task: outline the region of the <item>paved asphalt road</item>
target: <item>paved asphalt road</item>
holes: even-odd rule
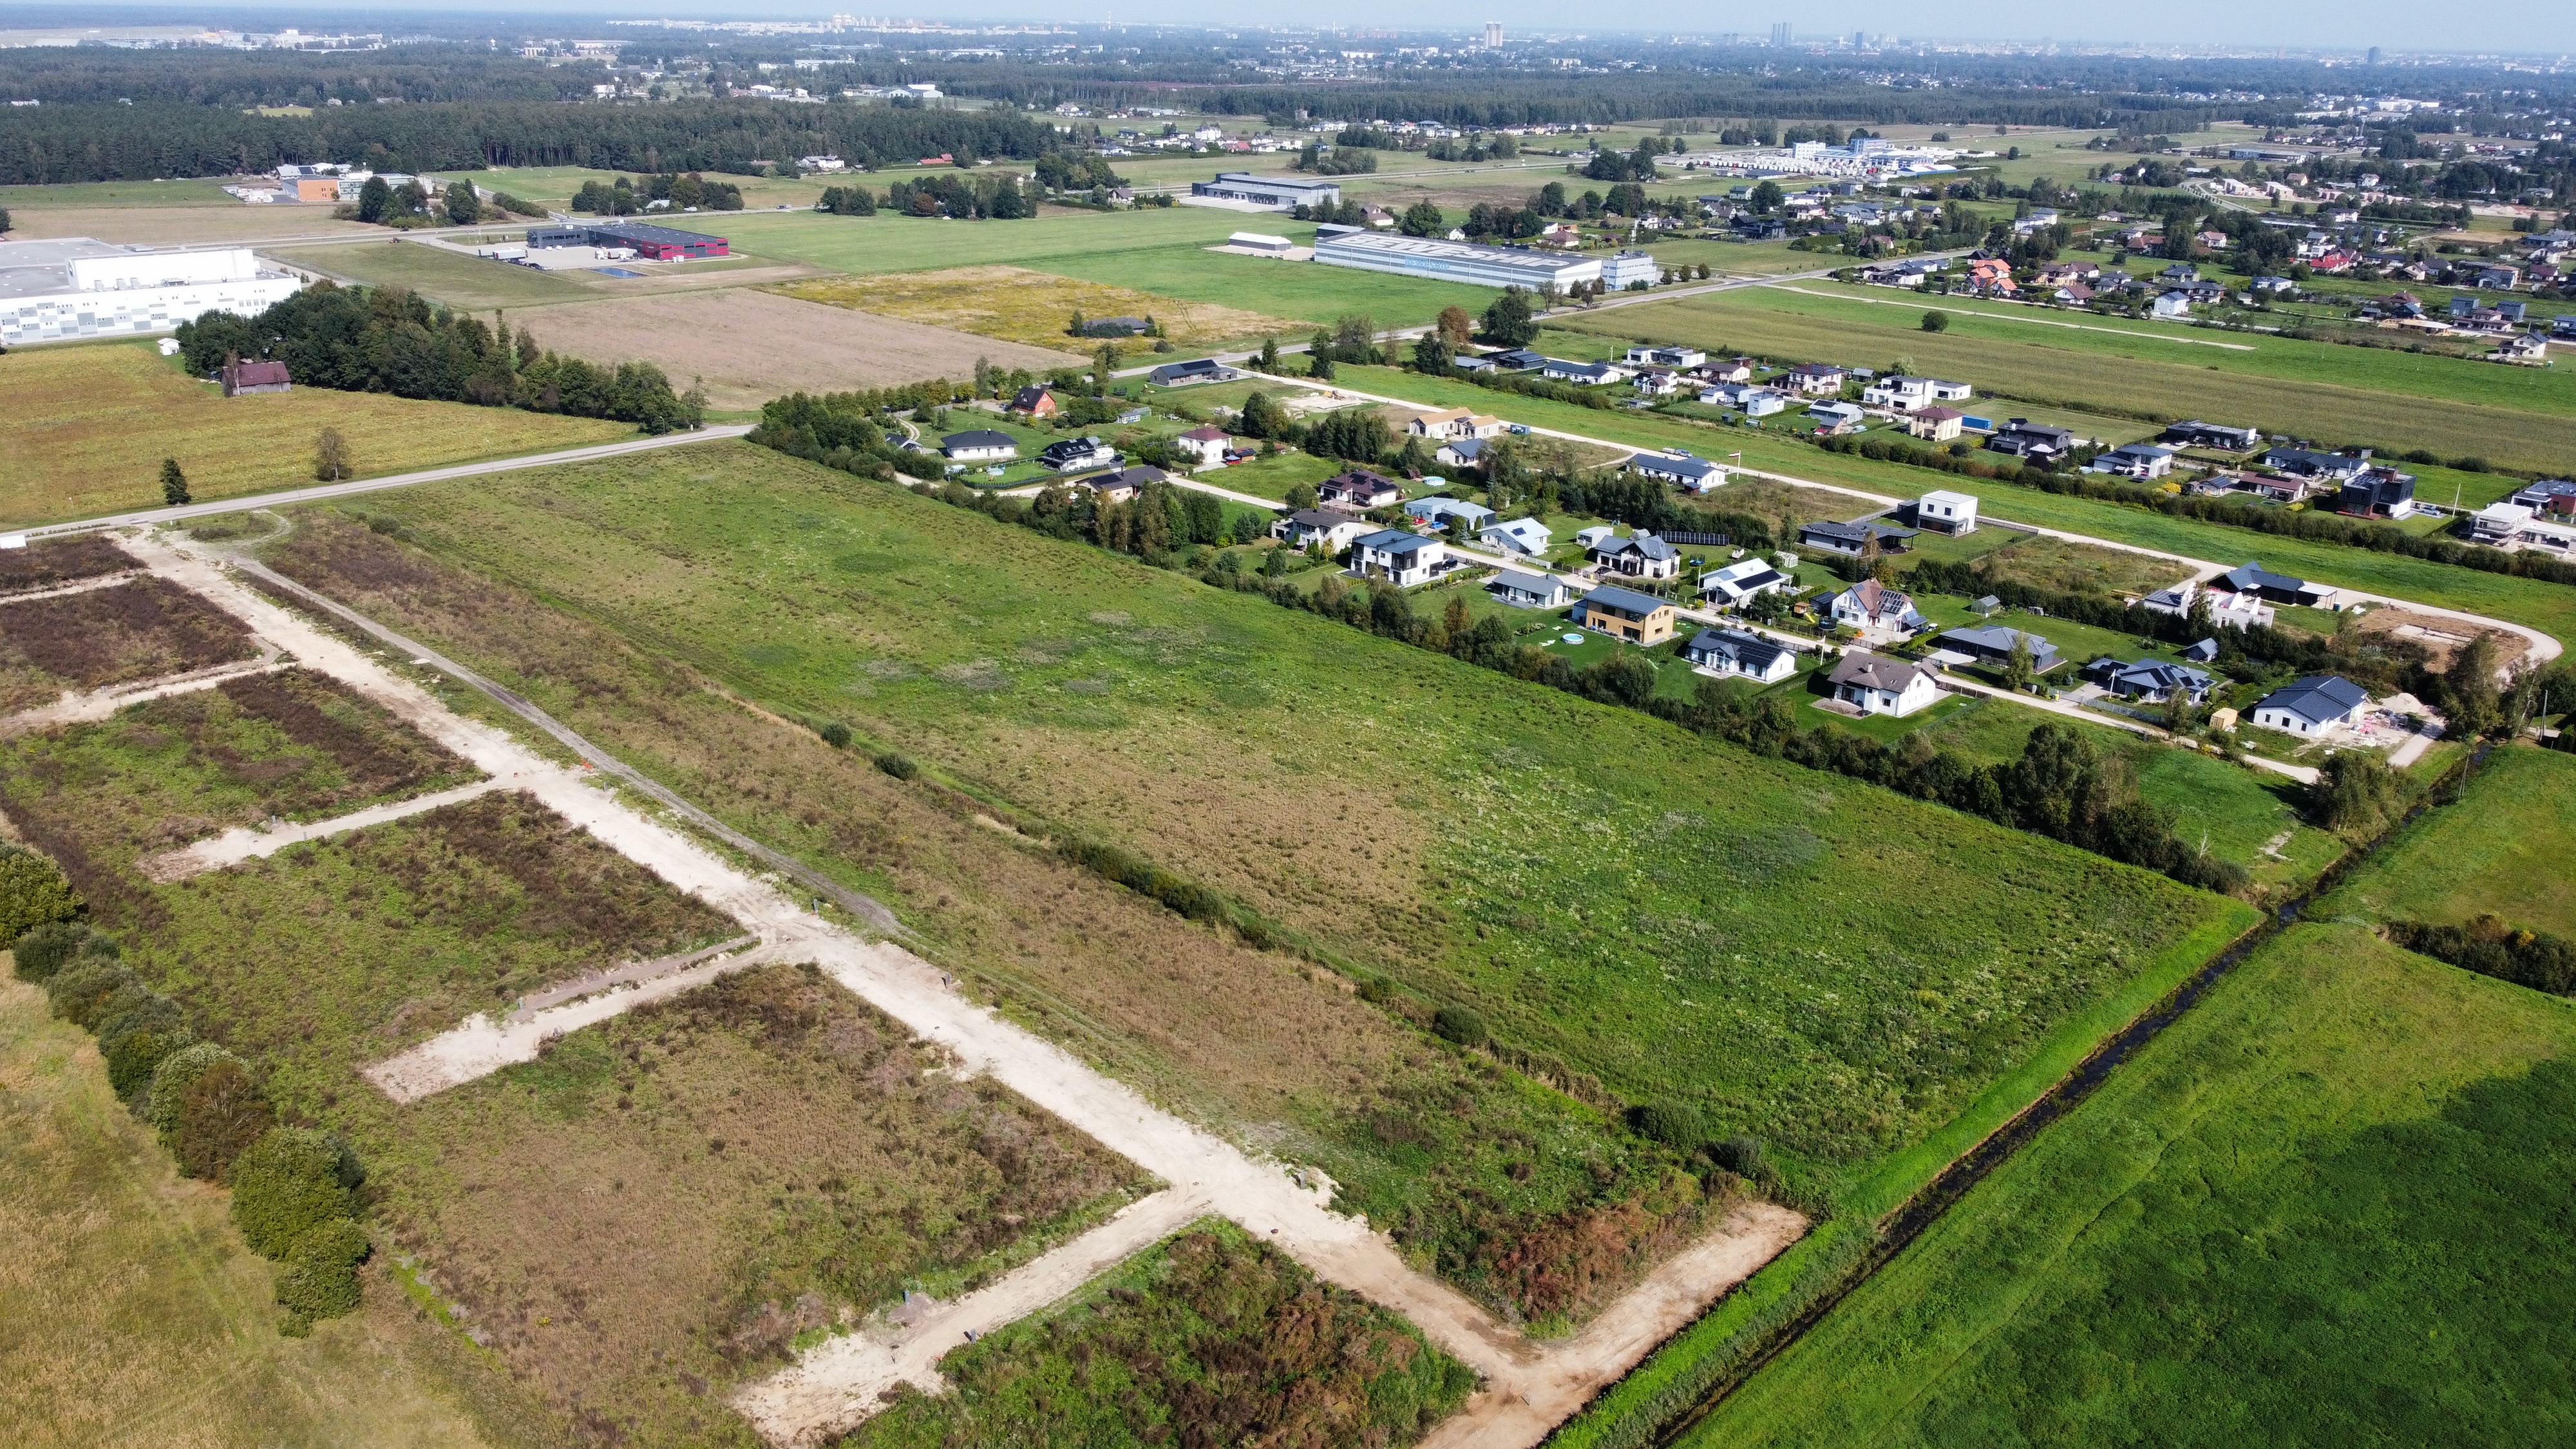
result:
[[[740,437],[751,430],[751,426],[734,424],[533,455],[501,459],[192,504],[31,527],[23,531],[25,537],[34,538],[105,528],[165,524],[201,517],[336,498],[380,490],[497,472],[589,461],[703,441]]]

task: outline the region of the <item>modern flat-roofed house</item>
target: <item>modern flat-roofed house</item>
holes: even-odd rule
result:
[[[1757,556],[1738,561],[1702,576],[1699,593],[1714,607],[1739,607],[1766,593],[1783,593],[1795,589],[1794,581],[1774,567],[1770,561]]]
[[[2332,728],[2357,724],[2369,701],[2366,689],[2338,675],[2307,676],[2264,697],[2253,709],[2253,724],[2300,736],[2313,736]]]
[[[1528,371],[1544,367],[1549,360],[1544,355],[1528,349],[1512,349],[1489,354],[1486,359],[1498,369],[1506,371]]]
[[[1625,360],[1632,365],[1682,369],[1701,367],[1707,360],[1705,352],[1693,347],[1645,344],[1629,347]]]
[[[1018,457],[1018,444],[1010,435],[994,430],[971,430],[942,437],[940,451],[951,462],[999,461]]]
[[[1366,469],[1354,468],[1326,480],[1317,486],[1320,503],[1348,511],[1359,512],[1395,505],[1403,498],[1403,489],[1393,481]]]
[[[1192,183],[1191,195],[1287,212],[1301,205],[1338,207],[1342,198],[1339,183],[1317,179],[1265,177],[1243,172],[1222,172],[1212,180]]]
[[[2576,517],[2576,481],[2561,479],[2546,479],[2536,481],[2516,490],[2507,501],[2532,508],[2542,514],[2555,514],[2565,517]]]
[[[1864,386],[1862,397],[1863,404],[1907,414],[1941,402],[1965,401],[1974,395],[1971,384],[1907,375],[1893,375],[1875,380]]]
[[[1975,496],[1950,490],[1934,490],[1918,497],[1911,510],[1914,523],[1918,528],[1955,536],[1973,532],[1977,529],[1978,500]]]
[[[1333,510],[1311,509],[1293,511],[1272,524],[1271,535],[1296,548],[1319,547],[1327,557],[1337,556],[1361,535],[1374,531],[1375,526],[1364,519]]]
[[[1505,522],[1490,524],[1481,530],[1478,536],[1487,545],[1511,554],[1536,556],[1544,553],[1551,546],[1552,530],[1534,518],[1523,518]]]
[[[1582,627],[1647,647],[1671,638],[1678,612],[1674,603],[1613,585],[1605,585],[1590,592],[1577,604],[1573,620]]]
[[[1487,591],[1499,601],[1514,607],[1548,609],[1564,606],[1571,592],[1562,580],[1554,576],[1506,568],[1487,584]]]
[[[1639,534],[1626,537],[1613,537],[1602,540],[1589,548],[1589,558],[1601,571],[1630,577],[1661,579],[1674,577],[1678,573],[1681,559],[1679,551],[1672,544],[1650,534]]]
[[[2213,588],[2254,596],[2275,604],[2314,607],[2329,607],[2338,595],[2333,588],[2265,570],[2256,562],[2251,562],[2210,581]]]
[[[2339,512],[2366,517],[2400,519],[2412,516],[2416,512],[2415,477],[2386,467],[2374,467],[2346,481],[2338,494],[2337,508]]]
[[[2076,435],[2069,429],[2029,423],[2027,419],[2013,418],[1987,440],[1987,449],[2019,457],[2053,461],[2073,450]]]
[[[2041,636],[1999,625],[1985,625],[1951,629],[1937,636],[1938,646],[1983,662],[2000,663],[2009,659],[2017,642],[2027,648],[2034,671],[2044,673],[2061,662],[2057,646]]]
[[[1864,714],[1909,715],[1938,701],[1940,689],[1932,670],[1923,665],[1854,650],[1838,661],[1828,678],[1836,700]]]
[[[1654,453],[1638,453],[1627,459],[1626,470],[1637,475],[1675,484],[1693,492],[1704,492],[1724,484],[1727,480],[1726,470],[1716,463],[1689,456],[1671,456]]]
[[[1906,540],[1916,537],[1916,531],[1891,524],[1875,522],[1844,523],[1826,520],[1801,525],[1799,536],[1800,546],[1815,548],[1847,556],[1858,556],[1870,541],[1875,540],[1883,551],[1903,550]]]
[[[1353,542],[1350,572],[1365,578],[1408,588],[1428,581],[1447,566],[1450,559],[1444,542],[1405,530],[1389,528],[1364,535]]]
[[[1683,646],[1681,653],[1698,671],[1720,677],[1741,677],[1772,684],[1796,671],[1796,656],[1787,646],[1742,629],[1722,629],[1703,629]]]
[[[2475,542],[2510,551],[2536,547],[2556,553],[2576,553],[2576,519],[2564,514],[2542,512],[2527,504],[2500,501],[2472,515],[2472,537]]]

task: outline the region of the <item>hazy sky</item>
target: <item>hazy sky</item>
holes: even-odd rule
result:
[[[1516,30],[1560,31],[1574,14],[1600,29],[1654,31],[1680,23],[1693,33],[1732,29],[1765,35],[1776,20],[1792,20],[1801,35],[1846,33],[1857,29],[1908,36],[2206,43],[2267,46],[2485,51],[2525,55],[2576,54],[2576,4],[2568,0],[2492,0],[2473,9],[2384,0],[2174,0],[2160,6],[2099,11],[2051,0],[1988,0],[1974,7],[1931,7],[1892,0],[1775,0],[1769,5],[1685,8],[1649,0],[1596,0],[1574,7],[1557,0],[1421,0],[1394,6],[1379,0],[1313,0],[1291,7],[1248,0],[1076,0],[1071,6],[1039,0],[1005,0],[954,9],[908,9],[848,0],[807,5],[694,0],[661,7],[624,0],[446,0],[442,12],[489,10],[522,16],[561,15],[779,18],[844,13],[960,19],[1126,20],[1185,24],[1336,23],[1434,27],[1497,20]],[[203,5],[135,11],[135,18],[166,24],[192,11],[236,25],[260,11],[423,9],[416,1],[300,0],[282,7],[248,0],[208,0]],[[0,0],[0,26],[8,21],[21,0]]]

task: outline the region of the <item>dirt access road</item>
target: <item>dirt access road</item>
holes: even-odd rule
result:
[[[249,625],[259,640],[369,697],[509,788],[525,791],[660,878],[733,917],[762,942],[741,959],[810,960],[862,998],[944,1049],[964,1072],[991,1076],[1167,1182],[1166,1212],[1212,1210],[1276,1244],[1317,1274],[1402,1314],[1485,1379],[1447,1443],[1526,1447],[1805,1231],[1802,1217],[1767,1204],[1742,1206],[1698,1245],[1667,1262],[1578,1336],[1552,1348],[1533,1343],[1451,1288],[1408,1266],[1385,1235],[1326,1207],[1328,1193],[1299,1185],[1278,1162],[1258,1160],[1205,1130],[1161,1111],[1139,1093],[957,992],[952,977],[898,944],[866,939],[641,809],[596,768],[557,764],[496,727],[457,715],[419,685],[242,584],[214,550],[151,534],[126,545],[152,571],[196,592]],[[740,1404],[775,1443],[807,1446],[875,1410],[887,1370],[883,1357],[824,1345],[776,1381],[746,1389]],[[1000,1307],[1025,1314],[1056,1300],[1086,1278],[1065,1266],[1093,1263],[1140,1230],[1130,1213],[1095,1231],[1121,1235],[1084,1249],[1071,1244],[993,1285]],[[914,1354],[946,1351],[987,1311],[952,1307],[956,1341],[916,1340]],[[604,1018],[644,991],[623,991],[577,1004]],[[732,967],[722,960],[650,984],[660,990]],[[477,1076],[506,1062],[457,1062]]]

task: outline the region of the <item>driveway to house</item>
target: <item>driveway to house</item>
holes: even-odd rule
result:
[[[700,442],[740,437],[752,430],[751,425],[730,424],[539,454],[489,460],[420,471],[99,517],[85,520],[34,526],[21,531],[29,539],[100,529],[168,525],[196,518],[345,497],[364,493],[492,473],[591,461]]]

